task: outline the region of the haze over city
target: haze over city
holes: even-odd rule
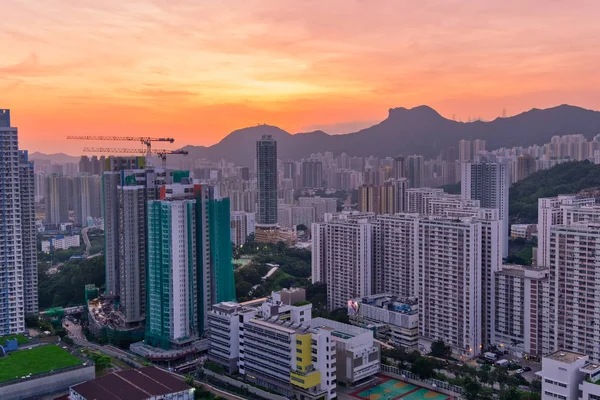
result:
[[[329,133],[352,132],[384,120],[390,107],[429,105],[448,118],[465,121],[471,118],[495,119],[506,110],[510,116],[534,107],[543,108],[565,103],[599,110],[600,27],[597,23],[600,7],[598,1],[432,1],[417,3],[410,1],[377,1],[377,6],[365,1],[290,2],[272,1],[219,2],[150,0],[131,2],[108,0],[100,2],[61,0],[46,1],[8,0],[3,2],[3,26],[0,33],[4,53],[0,62],[0,87],[12,110],[14,124],[20,128],[20,144],[31,151],[81,153],[81,143],[56,140],[70,134],[126,134],[141,135],[174,132],[178,144],[212,145],[235,129],[267,122],[293,133],[321,129]]]

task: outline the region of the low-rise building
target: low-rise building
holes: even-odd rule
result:
[[[522,238],[523,239],[530,240],[537,232],[537,224],[512,224],[510,230],[510,234],[512,239]]]
[[[81,239],[80,235],[73,235],[69,236],[61,235],[57,235],[57,236],[41,242],[41,248],[42,252],[46,253],[50,253],[52,249],[56,250],[60,249],[65,250],[76,247],[80,247],[81,243],[80,239]]]
[[[581,353],[559,350],[542,358],[542,370],[537,373],[542,379],[542,400],[595,400],[600,399],[600,364],[589,363],[589,356]]]
[[[145,367],[145,368],[120,371],[111,373],[87,382],[70,387],[69,400],[109,400],[122,399],[153,400],[157,399],[166,400],[193,400],[195,389],[170,374],[155,367]]]
[[[380,348],[374,341],[372,331],[354,326],[323,318],[313,318],[310,323],[311,327],[329,330],[331,332],[336,349],[335,360],[338,381],[343,382],[348,386],[354,385],[375,375],[380,372]]]
[[[417,350],[418,346],[418,334],[419,324],[418,301],[416,298],[404,299],[388,294],[378,294],[355,299],[348,302],[348,313],[351,323],[356,326],[371,330],[375,333],[376,338],[393,346],[400,346],[409,349]]]

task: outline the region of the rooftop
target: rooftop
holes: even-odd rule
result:
[[[587,357],[585,354],[567,351],[563,350],[558,351],[553,353],[545,357],[552,360],[570,364],[576,362],[582,358]]]
[[[154,367],[145,367],[147,368],[121,371],[109,374],[99,378],[72,387],[72,390],[76,392],[86,399],[103,400],[143,400],[159,396],[190,390],[191,387],[168,373]]]

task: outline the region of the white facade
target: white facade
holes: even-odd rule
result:
[[[598,283],[598,272],[600,268],[600,260],[596,254],[600,246],[600,222],[580,222],[569,225],[556,225],[551,228],[550,245],[549,286],[549,320],[548,333],[549,351],[563,349],[588,355],[593,362],[600,362],[600,329],[598,325],[600,318],[600,287]]]
[[[373,333],[369,330],[338,322],[322,318],[315,318],[310,321],[310,326],[314,328],[319,328],[331,332],[332,339],[335,344],[335,349],[336,353],[335,360],[337,372],[337,379],[350,385],[379,373],[380,367],[380,351],[379,346],[373,341]]]
[[[50,253],[52,248],[56,249],[65,250],[75,247],[81,247],[81,236],[79,235],[63,236],[61,235],[41,242],[41,248],[42,252],[46,253]]]
[[[376,338],[391,345],[417,350],[418,345],[419,315],[419,306],[416,298],[406,299],[400,299],[395,296],[388,294],[376,294],[362,298],[358,298],[348,302],[348,314],[353,325],[374,330]]]
[[[232,211],[230,215],[231,223],[231,239],[232,243],[236,246],[244,245],[247,241],[248,235],[255,233],[255,213],[251,213],[242,211]]]
[[[2,213],[0,213],[0,254],[4,255],[0,259],[0,280],[2,284],[2,290],[0,290],[0,303],[2,307],[0,311],[0,336],[4,335],[20,333],[25,331],[25,323],[24,319],[25,311],[24,277],[21,210],[19,180],[19,161],[17,128],[10,127],[10,119],[6,117],[7,124],[2,123],[5,116],[9,115],[9,110],[0,110],[0,154],[2,158],[0,165],[0,198],[2,202]]]
[[[335,213],[337,210],[337,199],[333,198],[323,198],[316,196],[318,197],[299,197],[298,201],[298,205],[304,207],[313,207],[315,210],[314,219],[315,217],[315,222],[320,222],[324,221],[324,215],[327,213]]]
[[[569,224],[574,220],[588,219],[595,220],[600,219],[600,207],[594,207],[595,199],[591,198],[581,198],[575,195],[562,195],[554,198],[542,198],[538,199],[538,240],[537,255],[538,265],[545,266],[550,266],[550,232],[553,225]],[[576,215],[575,219],[572,215]]]
[[[327,289],[328,309],[345,308],[349,299],[366,296],[372,294],[372,227],[368,217],[373,218],[373,214],[350,213],[348,214],[337,214],[328,221],[322,224],[313,224],[313,268],[323,279],[318,282],[328,282]]]
[[[542,400],[576,400],[580,398],[578,394],[579,386],[583,381],[586,375],[580,370],[588,363],[588,357],[583,354],[560,350],[542,358],[542,370],[538,373],[542,378]]]
[[[543,353],[542,343],[543,323],[543,308],[545,287],[548,283],[548,269],[541,267],[529,267],[518,265],[503,265],[502,270],[495,272],[495,285],[493,318],[494,322],[493,342],[497,347],[507,351],[512,354],[522,357],[526,355],[540,357]]]
[[[210,342],[209,349],[209,359],[223,366],[230,374],[238,371],[238,363],[240,355],[240,340],[239,335],[241,326],[243,331],[244,324],[256,316],[258,309],[246,307],[234,302],[224,302],[213,305],[208,314],[208,320],[209,332],[208,337]]]
[[[419,240],[418,234],[419,218],[418,214],[397,214],[395,215],[380,215],[373,223],[374,231],[373,235],[374,247],[374,266],[375,284],[374,293],[388,293],[400,297],[414,297],[418,295],[418,248],[417,244]]]
[[[482,344],[482,293],[481,289],[482,235],[481,223],[474,218],[455,219],[439,217],[429,217],[422,220],[419,226],[419,257],[418,261],[419,297],[421,314],[419,333],[419,346],[421,351],[428,352],[432,343],[440,339],[452,347],[454,353],[462,356],[473,357],[480,353]]]
[[[409,213],[427,214],[428,209],[427,207],[426,198],[444,196],[444,192],[443,189],[429,188],[412,188],[406,190],[406,212]]]

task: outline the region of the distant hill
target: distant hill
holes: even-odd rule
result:
[[[38,152],[29,153],[29,159],[34,161],[43,160],[49,160],[53,163],[59,164],[74,163],[79,163],[80,157],[71,156],[63,153],[46,154]]]
[[[460,139],[486,139],[488,150],[503,147],[525,146],[547,143],[553,135],[580,133],[589,138],[600,133],[600,112],[585,109],[568,105],[563,105],[543,110],[534,109],[512,117],[495,119],[489,122],[459,122],[447,119],[428,106],[421,106],[410,109],[402,108],[389,109],[388,117],[380,123],[357,132],[339,135],[330,135],[322,131],[303,133],[293,135],[275,126],[262,125],[240,129],[231,133],[218,143],[210,147],[198,146],[185,146],[192,157],[216,161],[224,158],[240,165],[252,166],[255,156],[255,142],[264,134],[271,134],[278,142],[278,155],[280,159],[299,159],[319,152],[332,151],[336,156],[344,152],[352,156],[367,156],[372,155],[381,157],[414,154],[422,154],[428,157],[436,157],[441,150],[458,144]]]
[[[581,192],[594,196],[600,186],[600,166],[587,161],[581,162],[571,162],[560,164],[550,169],[537,172],[511,186],[509,193],[509,210],[511,223],[537,223],[538,209],[538,199],[544,197],[554,197],[560,194],[577,194]]]

